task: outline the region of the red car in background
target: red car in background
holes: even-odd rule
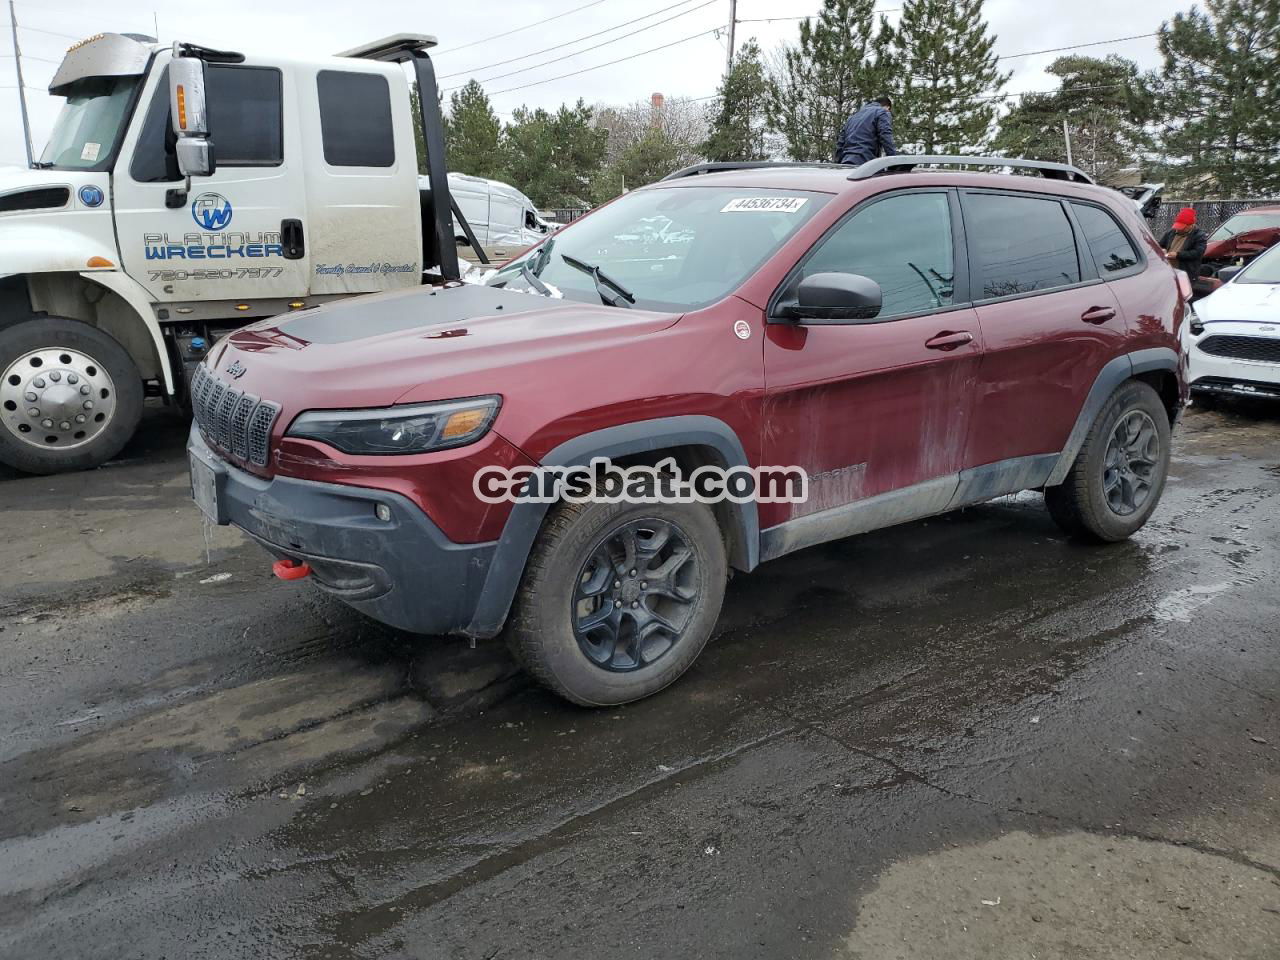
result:
[[[1209,237],[1204,259],[1205,265],[1213,267],[1215,275],[1218,268],[1243,260],[1247,262],[1280,241],[1280,204],[1257,207],[1238,213],[1219,226]]]

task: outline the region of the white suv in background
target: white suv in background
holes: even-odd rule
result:
[[[1220,394],[1280,399],[1280,245],[1276,245],[1244,267],[1223,268],[1219,275],[1226,282],[1216,291],[1196,304],[1196,317],[1190,325],[1188,378],[1196,398],[1208,399]]]

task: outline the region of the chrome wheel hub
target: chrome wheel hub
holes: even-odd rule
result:
[[[49,347],[30,352],[14,360],[0,375],[0,420],[9,433],[24,443],[40,448],[71,449],[90,443],[108,426],[115,411],[115,388],[110,376],[94,358],[79,351],[67,348]]]

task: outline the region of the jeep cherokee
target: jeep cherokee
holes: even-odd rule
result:
[[[1042,490],[1052,518],[1072,536],[1103,542],[1128,538],[1152,515],[1166,480],[1172,427],[1187,396],[1180,337],[1187,291],[1129,202],[1069,166],[1000,159],[893,157],[854,168],[819,165],[700,165],[608,203],[505,264],[487,282],[376,295],[258,322],[220,341],[195,375],[189,450],[195,499],[214,522],[239,526],[275,556],[281,577],[303,577],[378,620],[412,632],[506,638],[531,675],[580,705],[619,704],[659,691],[688,669],[714,629],[728,575],[814,544],[949,511],[1022,490]],[[802,503],[486,503],[472,489],[477,470],[586,464],[597,457],[621,464],[796,466],[811,478]],[[645,243],[646,224],[670,221],[669,243]],[[961,165],[1010,167],[1041,176],[959,171]]]

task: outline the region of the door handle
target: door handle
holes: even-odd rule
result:
[[[946,351],[950,351],[973,341],[973,335],[967,331],[944,331],[925,342],[926,348]]]
[[[295,260],[302,259],[305,254],[305,245],[302,221],[298,219],[284,219],[281,223],[280,238],[284,259]]]
[[[1116,315],[1116,310],[1109,307],[1092,307],[1081,315],[1081,320],[1088,323],[1095,324],[1101,324],[1113,319]]]

